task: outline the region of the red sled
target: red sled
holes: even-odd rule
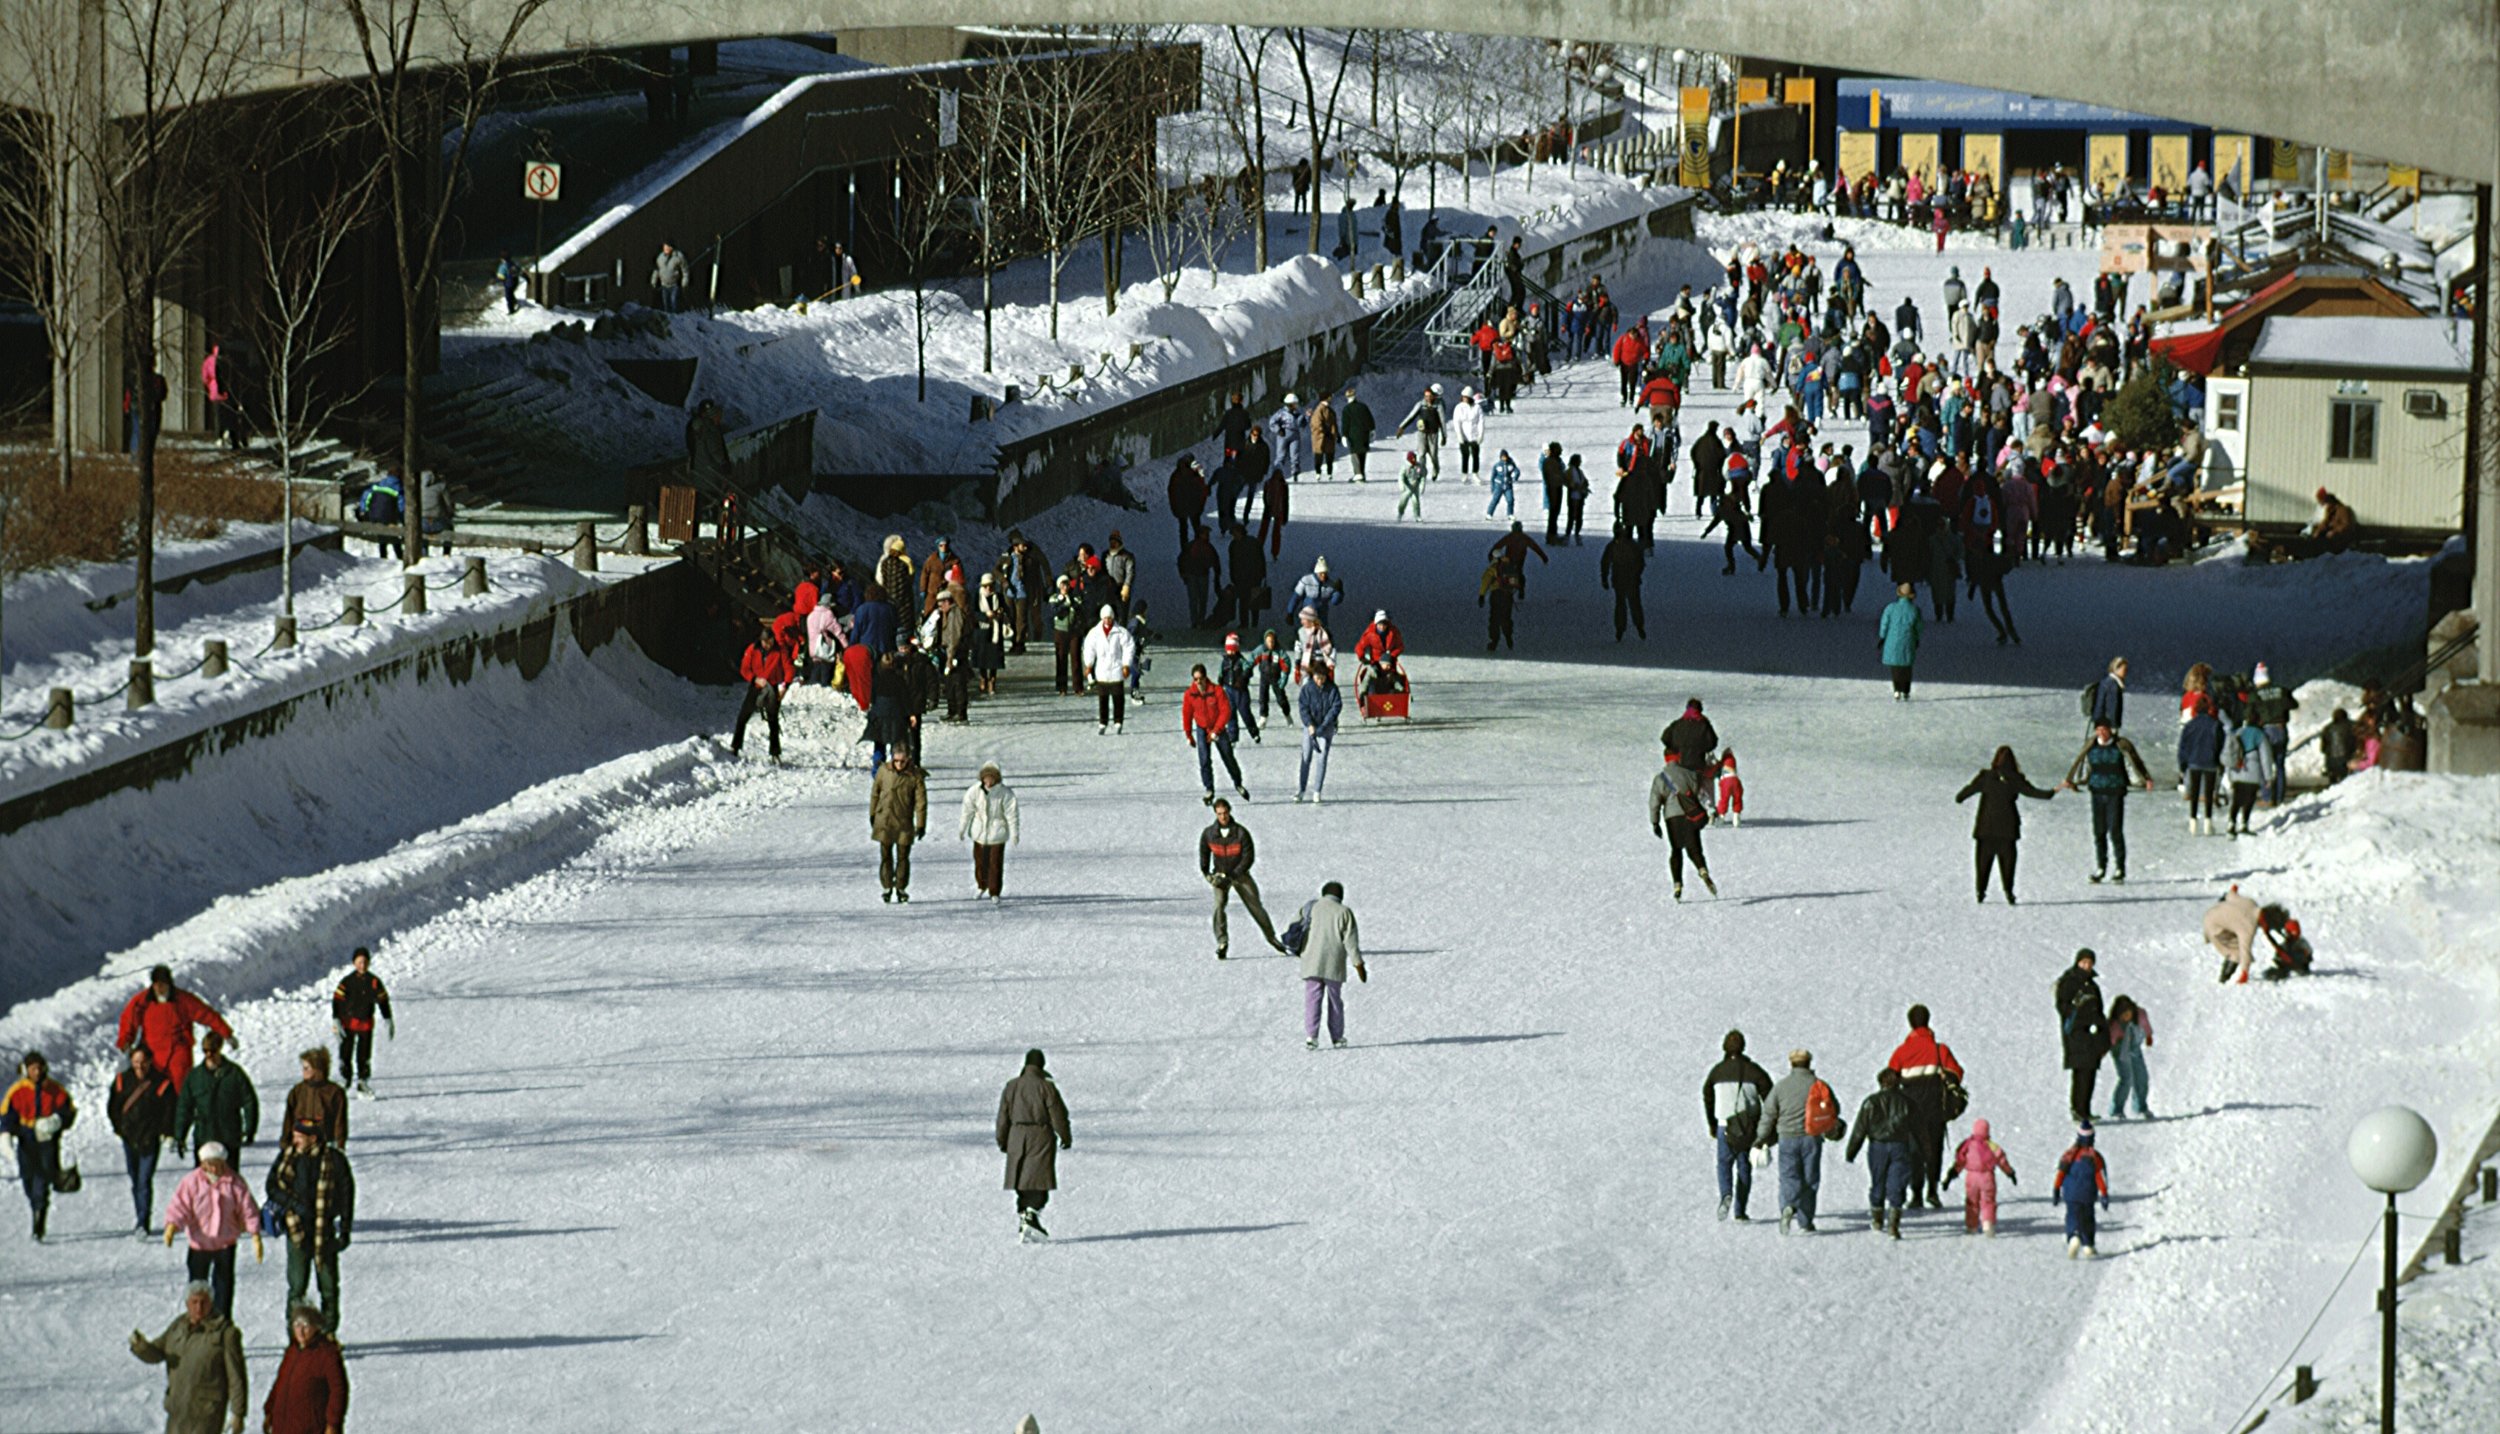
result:
[[[1365,720],[1406,719],[1410,716],[1410,692],[1403,690],[1365,694],[1361,699],[1361,712]]]

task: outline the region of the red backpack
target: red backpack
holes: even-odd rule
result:
[[[1807,1095],[1803,1125],[1804,1132],[1808,1137],[1829,1138],[1836,1134],[1840,1120],[1839,1105],[1835,1094],[1829,1084],[1817,1078],[1812,1084]]]

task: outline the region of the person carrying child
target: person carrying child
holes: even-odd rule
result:
[[[1944,1183],[1948,1189],[1957,1176],[1965,1179],[1965,1233],[1980,1232],[1992,1238],[1995,1233],[1997,1202],[1996,1175],[2001,1171],[2009,1181],[2020,1182],[2005,1150],[1990,1138],[1990,1123],[1983,1118],[1972,1122],[1972,1132],[1957,1148],[1951,1168],[1947,1172]]]
[[[2095,1131],[2088,1121],[2079,1126],[2075,1142],[2058,1160],[2055,1196],[2066,1208],[2067,1258],[2096,1258],[2097,1219],[2095,1202],[2103,1213],[2110,1205],[2105,1160],[2094,1147]]]

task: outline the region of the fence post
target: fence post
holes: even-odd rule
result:
[[[411,570],[403,575],[404,595],[402,607],[403,615],[424,615],[427,611],[427,593],[424,575],[421,571]]]
[[[2448,1224],[2443,1234],[2443,1263],[2450,1266],[2462,1264],[2461,1239],[2461,1221]]]
[[[465,559],[462,581],[462,596],[472,598],[484,595],[488,590],[485,561],[482,556],[470,556]]]
[[[571,560],[574,567],[579,572],[595,572],[599,570],[594,523],[588,521],[578,522]]]
[[[2485,1166],[2480,1173],[2481,1200],[2486,1204],[2500,1203],[2500,1168]]]
[[[365,602],[361,594],[351,594],[344,597],[343,604],[342,621],[344,625],[353,627],[363,625],[365,620]]]
[[[2312,1367],[2307,1365],[2296,1366],[2293,1390],[2293,1403],[2298,1404],[2304,1403],[2315,1396],[2318,1387]]]
[[[627,513],[627,531],[625,537],[625,551],[627,555],[639,557],[649,556],[649,537],[647,512],[644,505],[629,505]]]
[[[280,651],[294,648],[297,644],[296,619],[291,615],[281,615],[276,619],[271,651]]]
[[[67,730],[74,724],[74,692],[68,687],[54,687],[49,690],[46,712],[42,722],[45,727],[54,730]]]
[[[203,660],[199,670],[201,675],[208,678],[218,678],[227,675],[229,668],[229,653],[227,641],[222,639],[210,639],[203,642]]]
[[[129,680],[126,697],[126,709],[136,711],[154,704],[152,659],[148,658],[133,658],[129,665]]]

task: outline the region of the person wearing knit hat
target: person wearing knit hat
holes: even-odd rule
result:
[[[1227,633],[1224,640],[1223,653],[1216,670],[1216,682],[1230,703],[1233,721],[1256,745],[1261,739],[1260,725],[1251,700],[1253,687],[1257,674],[1250,654],[1244,652],[1238,633]]]
[[[187,1237],[186,1266],[190,1278],[209,1282],[218,1314],[232,1317],[236,1249],[247,1234],[253,1243],[256,1264],[264,1257],[258,1207],[248,1183],[232,1167],[230,1153],[224,1144],[213,1140],[203,1142],[197,1150],[199,1165],[180,1180],[164,1211],[164,1239],[169,1247],[178,1231]]]
[[[1813,1071],[1811,1051],[1801,1048],[1789,1052],[1790,1071],[1773,1085],[1763,1104],[1756,1137],[1757,1147],[1776,1147],[1782,1234],[1796,1227],[1813,1234],[1820,1177],[1821,1148],[1827,1139],[1839,1139],[1841,1123],[1824,1103],[1833,1099],[1831,1091]]]
[[[2290,716],[2299,704],[2291,694],[2274,683],[2267,663],[2259,662],[2253,670],[2248,716],[2250,723],[2260,728],[2273,758],[2270,780],[2260,785],[2259,800],[2269,805],[2279,805],[2285,796],[2285,776],[2288,754],[2288,724]]]
[[[2059,1159],[2054,1190],[2066,1209],[2067,1258],[2095,1258],[2097,1229],[2096,1201],[2099,1213],[2106,1213],[2110,1204],[2106,1162],[2096,1148],[2094,1128],[2088,1119],[2079,1124],[2074,1143]]]
[[[1756,1143],[1763,1100],[1773,1086],[1769,1074],[1744,1054],[1746,1042],[1742,1031],[1731,1029],[1722,1040],[1723,1057],[1704,1078],[1705,1117],[1713,1140],[1719,1188],[1718,1218],[1749,1221],[1746,1206],[1752,1186],[1752,1168],[1747,1156]]]

